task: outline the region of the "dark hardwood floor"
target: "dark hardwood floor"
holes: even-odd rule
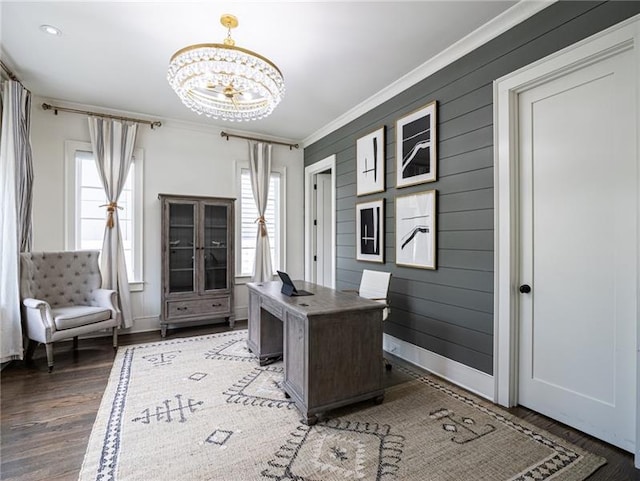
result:
[[[76,480],[81,466],[88,440],[109,374],[114,356],[110,337],[80,340],[78,352],[73,352],[71,342],[57,343],[54,348],[55,370],[49,375],[43,346],[37,348],[32,365],[27,366],[22,362],[12,362],[1,372],[0,451],[0,479],[5,481]],[[537,426],[608,459],[608,463],[590,477],[588,481],[625,481],[640,480],[640,472],[634,469],[632,455],[519,406],[509,411]],[[168,338],[193,336],[225,331],[229,327],[219,324],[210,326],[188,327],[169,331]],[[160,333],[156,332],[121,335],[119,341],[120,346],[160,340]],[[388,386],[408,379],[399,371],[393,370],[385,374]],[[236,322],[236,329],[246,328],[246,322]],[[403,363],[389,356],[392,362]]]

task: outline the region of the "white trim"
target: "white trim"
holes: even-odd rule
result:
[[[281,268],[285,271],[287,270],[287,229],[286,231],[287,221],[286,209],[287,203],[287,167],[283,166],[279,171],[281,175],[280,178],[280,205],[279,203],[280,211],[280,245],[281,251],[279,256]],[[276,274],[274,271],[274,277]]]
[[[640,322],[635,325],[637,330],[636,343],[637,352],[636,357],[636,436],[635,455],[634,462],[635,468],[640,469]],[[640,40],[640,16],[636,16],[635,31],[635,42],[634,49],[636,70],[635,74],[637,80],[640,79],[640,48],[639,44]],[[638,256],[637,276],[636,311],[637,309],[636,319],[640,319],[640,279],[640,256]],[[636,129],[640,129],[640,85],[636,84]],[[640,192],[639,190],[637,202],[638,206],[637,233],[637,238],[640,238]],[[640,164],[640,135],[637,135],[636,153]],[[640,185],[640,168],[637,171],[637,185]]]
[[[370,97],[333,121],[326,125],[303,140],[302,145],[308,146],[373,109],[438,71],[493,39],[554,3],[557,0],[548,0],[538,1],[522,0],[495,18],[480,27],[418,67]]]
[[[133,227],[135,232],[134,243],[134,271],[137,275],[135,280],[129,282],[129,287],[131,292],[141,291],[144,290],[144,212],[144,179],[145,175],[144,168],[144,150],[141,148],[135,148],[133,152],[134,184],[135,184],[134,199],[134,223]]]
[[[383,349],[388,352],[436,375],[471,392],[489,400],[493,400],[494,378],[490,375],[415,345],[386,334],[383,334]]]
[[[313,216],[311,211],[313,203],[313,181],[316,174],[323,172],[327,170],[331,170],[331,274],[331,287],[335,289],[336,271],[336,173],[336,154],[330,156],[306,167],[304,175],[305,179],[305,211],[304,215],[305,223],[305,272],[304,277],[307,282],[311,280],[313,267],[312,260],[313,255],[311,242],[313,231],[313,226],[312,222]]]
[[[93,152],[90,142],[76,141],[69,140],[64,142],[65,159],[64,164],[65,169],[64,174],[64,215],[63,224],[65,233],[64,248],[68,250],[75,248],[76,242],[76,217],[75,213],[76,209],[76,200],[78,197],[78,188],[76,180],[77,176],[77,166],[75,160],[75,152],[79,150]]]
[[[517,153],[518,127],[517,97],[520,93],[548,81],[595,62],[629,49],[634,49],[637,77],[640,78],[640,14],[499,79],[494,82],[494,193],[495,250],[494,265],[495,278],[494,295],[494,370],[495,383],[494,402],[508,407],[517,404],[518,334],[517,330],[518,286],[518,237]],[[635,457],[636,468],[640,466],[640,403],[636,402],[636,419],[637,435]],[[636,400],[640,400],[640,351],[638,351],[636,369],[638,382]],[[636,90],[637,125],[640,125],[640,89]],[[637,347],[640,346],[640,328],[637,339]],[[640,153],[640,138],[635,152]],[[640,212],[640,195],[637,206]],[[638,315],[640,318],[640,305],[638,305]],[[637,268],[640,273],[640,259]],[[636,299],[640,299],[639,291]]]
[[[249,306],[246,305],[242,306],[236,306],[234,310],[235,318],[236,321],[243,320],[248,320],[248,307]]]

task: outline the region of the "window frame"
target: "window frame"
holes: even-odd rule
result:
[[[78,202],[80,195],[79,169],[76,160],[76,151],[93,152],[91,142],[79,141],[65,141],[65,182],[64,187],[65,197],[64,218],[65,240],[65,249],[72,250],[77,248]],[[134,263],[133,267],[134,279],[129,281],[129,287],[132,292],[144,290],[143,249],[144,219],[143,215],[144,157],[144,151],[140,148],[135,148],[133,153],[134,159],[131,166],[134,170],[133,193],[133,220],[132,224],[134,236],[133,243],[133,255]]]
[[[243,274],[241,269],[242,265],[242,237],[241,233],[242,225],[242,170],[249,170],[249,161],[235,161],[235,189],[236,193],[235,224],[235,236],[236,242],[235,246],[236,284],[243,284],[251,281],[251,274]],[[280,197],[278,214],[280,219],[280,223],[278,231],[280,242],[277,254],[280,260],[280,265],[277,269],[286,270],[287,261],[286,254],[286,225],[287,221],[286,216],[286,199],[287,167],[271,167],[271,173],[275,173],[280,175],[280,184],[279,193]]]

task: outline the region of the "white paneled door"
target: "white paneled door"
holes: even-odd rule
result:
[[[574,71],[519,94],[518,104],[519,138],[520,245],[519,328],[518,395],[519,403],[629,451],[635,451],[636,346],[638,274],[638,168],[636,156],[635,79],[633,52],[628,50]]]

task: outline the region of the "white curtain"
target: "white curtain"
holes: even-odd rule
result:
[[[29,134],[30,124],[30,93],[15,81],[7,81],[3,83],[2,96],[2,122],[0,136],[0,362],[23,358],[19,281],[19,254],[21,250],[29,250],[31,241],[31,206],[33,174]]]
[[[91,141],[98,171],[107,197],[107,218],[101,255],[101,268],[104,288],[117,290],[122,316],[121,327],[132,327],[133,321],[130,294],[121,232],[118,220],[118,207],[117,202],[127,178],[132,161],[133,152],[138,124],[94,117],[89,117],[89,126]]]
[[[250,176],[254,200],[257,208],[259,217],[256,221],[259,224],[256,238],[256,252],[254,268],[252,279],[253,282],[262,282],[270,280],[273,274],[271,259],[270,245],[266,223],[264,216],[266,210],[269,190],[271,167],[271,154],[272,148],[271,144],[260,142],[253,142],[249,141],[250,161]]]

